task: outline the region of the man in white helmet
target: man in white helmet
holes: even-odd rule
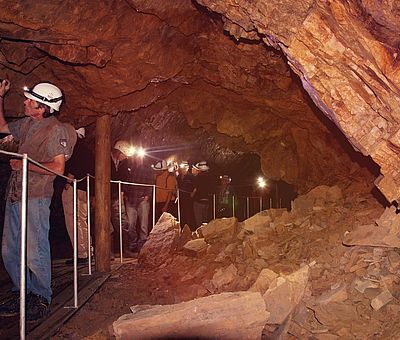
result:
[[[201,161],[193,165],[192,172],[195,177],[194,182],[194,189],[191,195],[192,195],[194,202],[194,214],[196,219],[197,227],[201,226],[203,222],[204,223],[208,223],[210,219],[211,196],[214,191],[213,186],[213,182],[209,173],[210,168],[207,161]]]
[[[114,145],[113,149],[111,152],[111,181],[120,181],[127,182],[129,178],[129,170],[127,160],[128,157],[132,155],[130,144],[125,140],[118,140]],[[111,183],[111,222],[115,235],[119,235],[119,186],[115,183]],[[127,234],[124,240],[127,244],[128,239],[129,225],[129,221],[127,217],[125,203],[125,197],[126,186],[122,185],[121,188],[121,218],[123,231]],[[116,245],[117,236],[111,243],[111,256],[113,257],[114,249]]]
[[[126,187],[125,198],[126,210],[129,223],[129,251],[135,253],[140,251],[147,239],[149,232],[149,222],[150,204],[152,197],[153,188],[150,186],[140,186],[134,185]],[[154,177],[152,169],[147,160],[142,157],[138,156],[131,160],[129,175],[129,182],[152,185],[154,184]]]
[[[182,229],[186,223],[193,232],[197,227],[193,206],[193,199],[191,195],[194,189],[194,177],[187,161],[182,161],[179,166],[179,176],[178,174],[177,179],[179,194],[180,214],[181,212],[180,221]]]
[[[66,158],[71,156],[74,143],[70,138],[68,129],[53,115],[60,109],[63,97],[61,90],[55,85],[48,83],[39,83],[31,89],[25,88],[24,93],[26,99],[24,103],[25,118],[9,123],[5,119],[3,101],[6,94],[10,88],[10,83],[7,79],[0,82],[0,132],[12,134],[15,140],[19,141],[18,154],[26,153],[31,158],[59,174],[63,174]],[[51,260],[49,240],[49,208],[53,191],[53,181],[56,175],[29,162],[28,171],[28,200],[27,229],[27,264],[28,268],[26,281],[27,294],[27,321],[36,321],[48,315],[52,292],[51,287]],[[7,198],[2,243],[2,256],[5,267],[14,285],[13,289],[14,295],[8,302],[0,306],[0,316],[10,316],[19,314],[20,264],[20,246],[22,179],[22,159],[11,159],[10,163],[12,171],[7,190]]]
[[[94,169],[95,165],[94,156],[88,148],[85,139],[85,128],[81,128],[75,131],[77,138],[77,142],[75,146],[73,156],[66,162],[64,175],[72,180],[65,181],[64,189],[62,193],[62,201],[65,220],[65,225],[72,245],[73,245],[74,223],[74,210],[73,179],[79,180],[86,177],[89,174],[94,175]],[[88,222],[87,189],[87,180],[77,182],[77,241],[78,265],[83,265],[88,263],[88,256],[90,249],[90,245],[88,241]],[[90,193],[94,194],[94,181],[90,179]],[[73,265],[73,259],[68,259],[65,263],[69,265]]]
[[[233,217],[233,197],[235,193],[234,189],[231,184],[231,177],[227,175],[221,175],[220,178],[220,183],[217,187],[216,191],[217,195],[217,210],[216,212],[217,218],[229,217]]]
[[[177,183],[175,175],[175,168],[173,163],[169,164],[164,160],[160,160],[153,165],[153,169],[155,173],[156,197],[156,220],[158,220],[164,212],[168,212],[177,218],[177,211],[175,202],[177,186]]]

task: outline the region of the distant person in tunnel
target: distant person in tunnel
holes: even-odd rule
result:
[[[192,195],[194,202],[194,212],[196,220],[197,227],[201,226],[203,222],[204,223],[208,223],[210,219],[210,207],[211,197],[214,191],[214,187],[213,182],[209,173],[210,167],[206,161],[201,161],[194,165],[193,166],[192,170],[195,177],[194,184],[194,189]]]
[[[156,197],[156,220],[157,222],[163,212],[168,212],[177,218],[177,211],[175,201],[176,197],[177,183],[175,175],[175,170],[174,164],[169,164],[164,160],[160,160],[153,165],[153,169],[155,173]]]
[[[227,175],[222,175],[224,176],[220,176],[220,183],[217,188],[217,214],[216,214],[218,218],[227,217],[233,217],[233,206],[232,208],[233,200],[234,190],[231,184],[231,177]]]
[[[187,224],[192,231],[196,230],[197,225],[196,220],[194,215],[193,204],[193,199],[191,195],[194,189],[194,177],[192,173],[188,161],[182,161],[179,167],[177,179],[179,194],[180,213],[181,215],[180,223],[182,228]]]
[[[3,101],[6,94],[10,88],[9,80],[3,80],[0,85],[0,132],[12,134],[15,140],[19,141],[18,154],[26,153],[33,159],[54,172],[60,174],[64,172],[65,162],[71,155],[76,139],[76,134],[70,136],[66,127],[55,116],[60,109],[63,99],[63,94],[57,86],[49,83],[39,83],[30,89],[24,88],[24,111],[26,117],[10,123],[5,120]],[[28,321],[36,321],[48,315],[52,296],[51,283],[51,259],[49,239],[49,208],[53,191],[53,181],[56,175],[32,163],[29,163],[28,185],[27,244],[27,267],[26,287],[28,293],[26,302],[27,312],[26,317]],[[21,217],[22,181],[22,159],[11,159],[10,163],[12,171],[8,184],[6,208],[2,244],[2,254],[5,267],[13,283],[14,297],[0,307],[0,315],[5,316],[17,315],[19,310]]]
[[[118,183],[111,183],[111,220],[112,228],[117,236],[120,234],[120,213],[119,209],[120,201],[121,199],[121,216],[122,232],[126,234],[125,240],[127,245],[128,243],[129,223],[126,211],[125,202],[125,194],[126,186],[121,186],[121,198],[119,195],[119,187]],[[111,180],[124,182],[129,180],[129,171],[127,159],[130,154],[130,144],[124,140],[120,140],[115,143],[112,151],[111,152]],[[111,255],[113,258],[114,252],[114,245],[117,240],[111,240]]]
[[[78,140],[75,146],[73,155],[70,160],[66,164],[64,174],[72,181],[65,181],[64,189],[62,193],[62,200],[66,227],[72,246],[73,244],[73,212],[74,208],[73,201],[73,183],[72,179],[80,179],[85,178],[88,173],[94,175],[94,158],[91,152],[86,148],[85,133],[84,127],[77,130]],[[88,254],[90,250],[90,244],[88,244],[88,228],[87,184],[86,180],[77,182],[77,236],[78,264],[86,264],[88,261]],[[73,265],[73,259],[68,259],[65,264]],[[94,194],[94,188],[92,185],[91,193]]]
[[[126,189],[125,201],[127,214],[129,225],[129,251],[134,252],[140,251],[147,239],[149,231],[149,223],[150,203],[152,199],[152,186],[134,186],[128,186]],[[138,156],[133,159],[129,178],[129,182],[152,185],[154,182],[154,176],[151,168],[143,158],[143,157]]]

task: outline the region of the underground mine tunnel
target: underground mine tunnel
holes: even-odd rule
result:
[[[397,204],[399,197],[399,45],[399,3],[392,1],[266,1],[178,0],[173,2],[132,0],[87,2],[89,1],[1,1],[0,40],[0,79],[7,79],[12,85],[3,98],[6,122],[13,125],[24,117],[24,85],[33,90],[36,83],[49,82],[63,90],[63,102],[57,119],[78,129],[84,127],[87,136],[77,141],[86,148],[78,160],[82,166],[94,159],[91,217],[94,254],[89,276],[87,264],[78,266],[78,304],[72,308],[74,295],[73,268],[64,263],[73,253],[66,227],[61,196],[65,186],[59,176],[55,181],[50,216],[50,239],[52,259],[52,301],[49,314],[39,322],[26,324],[26,334],[32,338],[118,338],[318,339],[395,338],[400,330],[396,321],[400,306],[400,264]],[[146,149],[145,163],[149,165],[163,159],[186,161],[193,165],[205,160],[210,168],[210,180],[216,187],[220,176],[229,175],[238,197],[233,217],[214,218],[210,199],[209,220],[195,231],[180,225],[173,214],[165,214],[154,225],[149,217],[151,232],[140,251],[128,256],[119,250],[118,232],[110,233],[110,154],[116,142],[123,140]],[[5,216],[5,194],[10,171],[10,154],[0,154],[1,226]],[[18,336],[21,327],[18,315],[0,318],[0,334],[7,339]],[[0,308],[15,297],[9,292],[13,285],[2,263]],[[18,142],[2,133],[1,151],[18,152]],[[256,178],[261,176],[268,181],[266,189],[257,187]]]

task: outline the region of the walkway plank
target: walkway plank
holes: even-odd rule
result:
[[[83,285],[81,283],[78,298],[78,308],[73,308],[73,290],[69,289],[65,289],[62,293],[57,296],[52,307],[52,312],[50,316],[39,325],[28,333],[27,339],[48,339],[58,331],[64,323],[74,315],[90,298],[101,286],[109,277],[112,273],[95,273],[89,279],[83,280],[86,281]]]
[[[65,265],[64,260],[55,260],[52,264],[52,281],[53,297],[51,307],[51,313],[48,318],[37,324],[31,324],[27,323],[26,327],[27,331],[26,339],[48,339],[58,331],[64,323],[74,315],[90,298],[110,276],[114,270],[119,268],[123,265],[118,262],[113,263],[110,273],[100,273],[94,272],[91,276],[87,275],[88,270],[88,266],[80,266],[78,273],[78,308],[73,308],[73,267]],[[0,318],[0,339],[15,339],[19,337],[19,316],[14,317]],[[10,296],[11,283],[8,282],[0,287],[0,297],[3,299]],[[1,277],[8,277],[4,268],[0,268]],[[124,263],[131,262],[127,259]]]

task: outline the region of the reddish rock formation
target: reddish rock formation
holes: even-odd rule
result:
[[[235,6],[226,1],[202,0],[197,3],[186,0],[170,2],[132,0],[107,2],[67,1],[52,3],[44,1],[0,1],[3,16],[0,24],[1,78],[8,77],[14,83],[6,101],[6,109],[11,112],[22,112],[20,87],[46,79],[54,82],[64,89],[67,99],[61,117],[78,125],[90,124],[98,115],[113,114],[113,137],[140,136],[148,145],[198,143],[209,146],[210,158],[218,159],[220,150],[225,148],[234,152],[255,152],[260,155],[264,173],[270,177],[298,184],[300,192],[321,184],[340,183],[342,187],[353,181],[365,182],[367,189],[371,186],[372,176],[345,151],[338,140],[341,129],[355,147],[379,164],[385,177],[379,186],[389,200],[398,198],[396,181],[398,142],[395,111],[399,108],[396,25],[391,24],[396,3],[387,1],[380,15],[373,2],[344,5],[320,1],[295,3],[285,1],[255,2],[237,1]],[[340,129],[333,128],[324,120],[324,116],[312,103],[292,70],[299,75],[304,87],[315,103]]]
[[[399,4],[394,1],[348,1],[344,3],[337,1],[309,1],[294,5],[292,1],[279,0],[271,1],[266,4],[258,0],[249,5],[247,1],[238,1],[234,5],[226,1],[214,0],[200,0],[199,2],[226,17],[232,23],[226,27],[237,39],[242,36],[239,32],[246,31],[243,37],[249,38],[248,30],[257,32],[256,36],[267,44],[282,50],[288,59],[288,64],[300,77],[304,87],[316,104],[344,133],[353,146],[365,155],[370,155],[381,167],[381,171],[384,176],[377,181],[378,187],[390,201],[395,200],[400,196],[398,181],[399,175],[398,155],[399,149],[399,133],[397,112],[400,108],[399,86],[400,72],[398,65],[399,38],[398,15]]]

